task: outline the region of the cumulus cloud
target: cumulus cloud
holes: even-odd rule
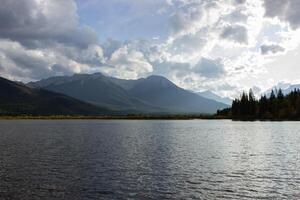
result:
[[[26,80],[38,79],[42,77],[48,77],[46,76],[56,75],[60,73],[65,74],[72,71],[72,70],[76,71],[76,69],[71,66],[67,58],[64,59],[56,57],[56,55],[52,53],[47,50],[31,49],[27,49],[17,42],[13,42],[9,40],[5,40],[1,39],[0,42],[0,53],[1,57],[0,64],[4,70],[2,74],[9,76],[13,76],[13,78],[25,79]],[[64,63],[64,67],[57,68],[57,63]]]
[[[224,16],[224,20],[225,20],[235,23],[246,23],[249,17],[247,14],[243,13],[243,10],[241,9],[236,9],[236,10],[232,12],[227,15]]]
[[[109,73],[115,76],[129,79],[136,78],[137,78],[153,71],[153,66],[149,63],[141,52],[134,50],[128,50],[128,46],[123,46],[115,51],[111,56],[110,60],[107,62],[112,68],[107,70]]]
[[[217,78],[223,76],[225,73],[225,69],[223,64],[218,60],[214,60],[206,58],[202,58],[193,68],[194,72],[198,73],[202,76],[208,78]]]
[[[198,33],[185,35],[179,38],[174,41],[171,48],[170,47],[170,52],[173,54],[180,54],[186,56],[184,57],[190,56],[193,54],[198,53],[205,48],[207,44],[209,41],[209,36],[206,38],[202,36],[204,36],[208,34],[204,32],[207,30],[200,30],[197,32]]]
[[[2,0],[0,7],[0,53],[2,57],[0,64],[2,69],[2,75],[8,77],[16,78],[20,80],[34,80],[60,74],[65,74],[76,73],[89,70],[89,65],[93,66],[98,65],[104,61],[102,48],[98,45],[96,32],[92,28],[85,26],[81,26],[78,19],[76,3],[72,0],[66,0],[62,1],[58,0]]]
[[[153,72],[154,74],[158,74],[162,75],[166,77],[172,77],[173,72],[178,72],[182,74],[185,74],[189,72],[191,68],[191,67],[190,63],[185,62],[181,63],[179,62],[166,61],[162,62],[154,62],[153,65]]]
[[[265,12],[265,16],[273,18],[276,17],[281,20],[289,23],[293,29],[298,29],[300,26],[300,11],[299,13],[300,7],[300,1],[298,0],[263,0],[264,2]]]
[[[261,46],[261,52],[263,55],[274,54],[281,52],[284,52],[285,50],[282,46],[275,44],[265,44]]]
[[[191,90],[208,89],[226,94],[231,90],[245,89],[241,87],[245,78],[252,78],[263,71],[265,62],[274,58],[280,53],[286,53],[300,42],[295,37],[300,24],[299,14],[300,4],[298,0],[183,0],[148,0],[136,2],[123,1],[122,8],[129,8],[121,15],[107,9],[105,16],[97,13],[101,17],[91,22],[85,19],[81,18],[82,10],[76,10],[82,5],[86,6],[85,13],[91,6],[102,5],[106,8],[112,8],[120,4],[120,0],[104,1],[42,0],[2,0],[0,6],[0,73],[4,76],[20,80],[34,80],[51,76],[76,73],[103,72],[109,75],[125,78],[136,78],[153,74],[164,75],[181,86]],[[83,24],[87,21],[91,24],[97,21],[96,30]],[[109,13],[116,17],[115,23],[111,26],[110,16],[106,18]],[[104,39],[109,34],[121,37],[114,39]],[[98,40],[98,34],[104,42],[100,44]],[[104,27],[115,26],[107,31]],[[123,34],[131,39],[125,41]],[[278,18],[279,20],[271,20],[266,18]],[[154,31],[155,27],[163,27]],[[247,80],[248,88],[251,81]],[[126,29],[124,34],[121,29]],[[102,24],[101,20],[107,21]]]
[[[83,47],[88,46],[88,45],[97,41],[96,33],[90,28],[85,26],[79,26],[78,17],[76,11],[76,3],[72,0],[66,0],[62,1],[58,0],[53,0],[49,1],[43,0],[2,0],[0,7],[0,37],[17,41],[28,47],[48,45],[52,42],[56,42]]]
[[[235,0],[233,1],[237,4],[242,4],[246,3],[247,0]]]
[[[35,80],[55,75],[62,75],[66,74],[101,71],[110,73],[110,75],[114,75],[125,78],[136,78],[152,71],[152,66],[147,60],[142,52],[134,49],[129,49],[121,43],[114,40],[108,40],[102,49],[98,41],[96,32],[91,28],[80,24],[77,12],[77,6],[74,0],[53,0],[49,1],[45,0],[2,0],[0,7],[0,54],[1,56],[0,69],[3,76],[10,77],[21,80]]]
[[[108,39],[102,44],[104,56],[107,57],[111,56],[113,52],[122,47],[123,44],[120,41],[112,39],[113,38],[110,38]]]
[[[248,42],[248,32],[246,28],[246,27],[239,25],[235,25],[231,26],[225,27],[220,36],[221,36],[221,38],[225,39],[238,43],[243,44],[247,44]]]
[[[186,12],[181,12],[179,11],[175,13],[174,14],[171,19],[171,26],[173,35],[177,36],[178,35],[183,35],[188,32],[193,30],[198,22],[202,19],[203,15],[202,8],[200,7],[197,8],[199,9],[188,9],[188,7]]]
[[[176,3],[173,3],[175,11],[171,16],[170,25],[171,29],[171,33],[170,38],[172,41],[178,37],[189,34],[194,34],[200,30],[198,29],[204,28],[210,26],[218,21],[219,16],[218,15],[218,11],[220,12],[222,8],[217,1],[195,1],[191,0],[183,1],[178,0]]]
[[[91,67],[95,67],[100,66],[105,63],[106,59],[104,55],[104,51],[102,47],[97,44],[91,44],[85,48],[81,48],[70,46],[61,45],[57,45],[51,48],[51,50],[55,53],[57,57],[59,57],[63,56],[76,62],[88,65]]]

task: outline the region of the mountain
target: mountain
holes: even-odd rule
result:
[[[32,82],[28,84],[31,87],[38,88],[42,88],[47,90],[65,94],[67,95],[98,106],[105,107],[112,110],[131,112],[143,111],[152,112],[158,112],[161,108],[157,108],[146,102],[144,102],[130,95],[127,90],[124,89],[118,85],[113,83],[110,78],[105,76],[100,73],[94,74],[76,74],[72,76],[68,76],[54,77],[36,82]]]
[[[112,112],[106,109],[99,108],[95,106],[75,99],[62,94],[60,94],[41,89],[35,89],[28,87],[23,84],[17,83],[0,77],[0,115],[18,115],[22,114],[27,115],[93,115],[112,114]]]
[[[128,91],[129,90],[136,86],[139,83],[144,79],[136,79],[138,80],[128,79],[129,80],[125,79],[121,79],[113,77],[107,77],[110,81],[119,86]]]
[[[215,100],[215,101],[223,103],[227,105],[231,105],[232,103],[232,99],[224,97],[221,97],[214,93],[210,91],[205,91],[203,92],[198,92],[197,94],[205,98]]]
[[[284,96],[285,95],[286,95],[295,90],[296,88],[296,90],[300,89],[300,84],[293,84],[291,85],[287,88],[283,89]]]
[[[264,92],[264,94],[265,94],[269,97],[271,93],[272,88],[275,91],[281,88],[284,95],[286,95],[295,90],[300,89],[300,84],[296,84],[284,83],[278,83],[277,85],[271,88]]]
[[[59,92],[90,103],[106,107],[110,109],[125,111],[145,112],[181,113],[214,113],[219,109],[227,107],[225,104],[208,99],[183,89],[177,86],[166,78],[159,76],[152,76],[135,80],[127,80],[110,77],[105,76],[99,73],[94,74],[79,74],[71,76],[58,77],[54,77],[36,82],[32,82],[27,85],[34,87],[43,88],[52,91]]]
[[[185,113],[215,113],[217,109],[223,108],[227,107],[224,104],[211,100],[201,97],[193,93],[183,89],[177,86],[166,78],[159,76],[151,76],[144,79],[139,79],[137,84],[129,90],[130,94],[144,101],[150,102],[159,107],[165,108],[169,112],[178,113],[176,112]]]

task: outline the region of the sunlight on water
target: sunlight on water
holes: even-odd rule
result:
[[[300,193],[300,123],[294,122],[241,122],[196,120],[184,121],[79,121],[0,121],[0,151],[1,155],[0,168],[0,199],[125,199],[129,198],[138,199],[235,199],[248,198],[261,199],[265,198],[288,199],[300,199]]]

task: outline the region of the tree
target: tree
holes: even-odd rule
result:
[[[284,95],[281,88],[280,88],[277,93],[277,97],[279,101],[280,99],[282,101],[284,99]]]
[[[272,89],[269,100],[269,109],[270,113],[274,114],[275,112],[277,107],[276,102],[276,98],[275,91]]]
[[[249,100],[248,107],[249,111],[248,109],[248,114],[251,116],[255,116],[257,112],[256,103],[257,105],[256,100],[254,94],[251,88],[249,91]]]
[[[233,116],[239,116],[240,114],[240,103],[239,99],[235,99],[234,101],[233,99],[231,111]]]
[[[268,100],[266,96],[267,95],[263,95],[263,97],[262,95],[259,101],[259,109],[258,113],[260,118],[264,118],[264,117],[268,111]]]
[[[243,92],[240,103],[240,114],[243,116],[247,116],[249,113],[249,109],[248,105],[249,101],[248,95],[244,92]]]
[[[231,109],[231,112],[227,110],[223,112],[221,111],[217,112],[221,115],[227,113],[231,113],[232,118],[239,119],[295,119],[300,120],[300,90],[296,89],[285,96],[281,89],[274,91],[272,89],[269,99],[266,95],[262,95],[257,101],[251,89],[248,94],[243,92],[240,98],[233,101]]]

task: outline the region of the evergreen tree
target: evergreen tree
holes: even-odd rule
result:
[[[231,109],[233,117],[234,116],[239,116],[240,114],[240,101],[237,99],[235,99],[232,104],[232,109]]]
[[[255,97],[251,88],[249,91],[249,96],[248,109],[249,107],[248,114],[250,116],[255,116],[257,112],[256,103],[257,105]]]
[[[249,113],[249,106],[248,108],[249,100],[248,95],[244,92],[243,92],[240,103],[240,115],[245,116],[247,116]]]
[[[276,98],[275,91],[272,89],[269,100],[269,105],[268,103],[269,107],[268,105],[268,110],[270,113],[274,113],[276,110],[276,106],[277,108],[276,103]]]
[[[224,110],[217,113],[220,115],[225,115],[230,116],[235,119],[295,119],[300,120],[300,90],[296,89],[285,96],[281,89],[275,91],[272,90],[268,99],[266,95],[261,96],[260,100],[256,100],[252,90],[249,91],[249,94],[243,92],[240,98],[233,101],[231,109]]]
[[[266,96],[267,95],[264,95],[260,98],[259,103],[259,112],[258,110],[259,116],[260,118],[264,118],[264,117],[268,111],[268,100]]]

